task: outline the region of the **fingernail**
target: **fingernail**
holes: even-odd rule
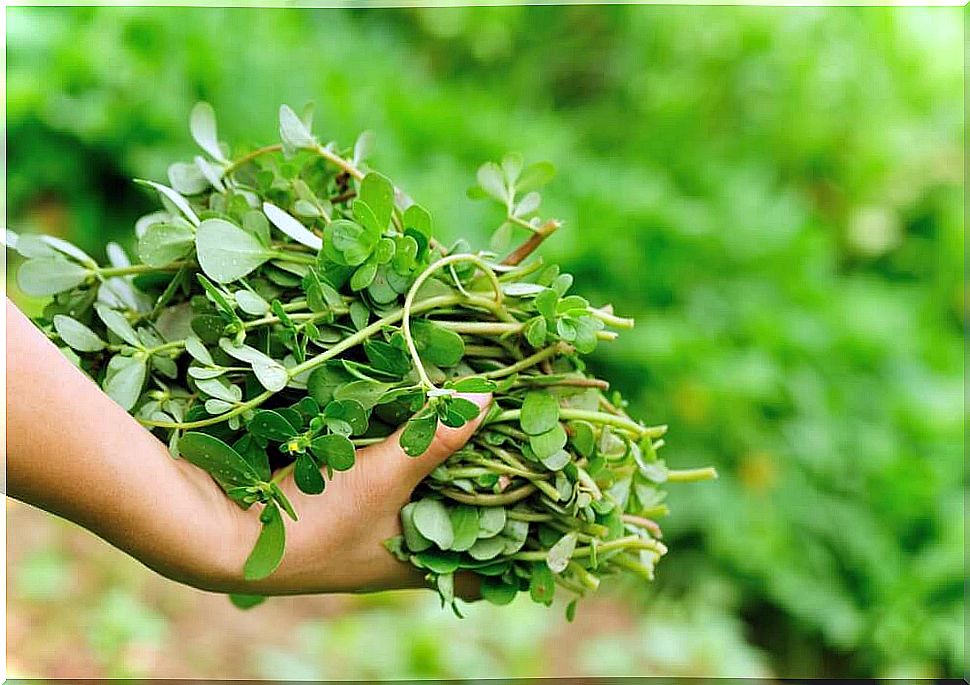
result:
[[[489,393],[459,393],[456,395],[474,403],[481,409],[487,408],[490,404],[492,400],[492,395]]]

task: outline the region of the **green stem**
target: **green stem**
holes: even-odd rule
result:
[[[667,547],[655,540],[642,538],[635,536],[628,536],[597,545],[596,553],[603,553],[618,549],[628,550],[632,549],[653,551],[661,555],[666,554]],[[548,551],[528,551],[518,553],[512,556],[512,559],[528,561],[541,561],[546,559]],[[582,558],[590,556],[593,550],[591,546],[575,548],[572,558]]]
[[[536,365],[544,360],[559,354],[565,354],[572,350],[572,347],[561,342],[546,348],[545,348],[522,360],[506,367],[481,374],[484,378],[493,379],[509,376]]]
[[[600,582],[599,578],[595,576],[576,562],[574,561],[570,561],[567,568],[572,571],[578,577],[584,586],[592,590],[598,589]]]
[[[632,329],[635,325],[635,319],[629,318],[619,317],[611,313],[595,308],[590,308],[589,313],[593,316],[611,327],[625,329]]]
[[[199,428],[220,423],[227,420],[232,417],[240,414],[261,404],[274,394],[272,391],[267,390],[248,401],[237,405],[231,410],[225,413],[206,419],[183,423],[175,422],[165,422],[139,418],[138,421],[145,426],[182,430],[195,428]]]
[[[98,268],[93,271],[96,275],[106,278],[154,272],[166,272],[175,271],[190,263],[185,261],[176,261],[162,267],[155,267],[145,264],[137,264],[124,267],[118,267]]]
[[[536,486],[530,483],[504,493],[498,494],[476,494],[474,495],[451,489],[442,489],[441,493],[449,498],[462,503],[483,506],[501,506],[515,503],[524,499],[537,490]]]
[[[313,265],[317,264],[317,258],[313,256],[299,252],[285,251],[274,251],[273,259],[306,265]]]
[[[650,568],[627,556],[622,554],[610,558],[608,563],[610,563],[633,572],[649,581],[654,581],[654,573]]]
[[[561,420],[582,420],[621,428],[641,436],[652,437],[658,437],[666,433],[667,425],[645,427],[624,416],[618,416],[606,413],[568,408],[560,408],[559,414]],[[517,421],[521,414],[520,408],[502,411],[487,423],[495,423]]]
[[[718,475],[715,467],[704,467],[703,468],[676,470],[668,470],[667,482],[692,482],[717,479]]]
[[[282,144],[276,144],[263,147],[253,151],[230,163],[223,171],[223,178],[239,169],[242,166],[257,157],[262,155],[282,151]]]
[[[385,327],[396,323],[402,320],[405,314],[405,310],[401,309],[378,320],[338,343],[324,352],[288,370],[291,378],[310,370],[341,353],[361,343],[380,331]],[[495,303],[491,300],[477,297],[467,298],[460,295],[444,295],[425,300],[413,306],[411,313],[415,314],[431,310],[439,307],[462,303],[485,308],[490,310],[496,307]]]
[[[415,298],[421,286],[439,269],[460,262],[471,262],[484,272],[491,282],[495,295],[494,307],[498,308],[502,307],[503,296],[501,286],[494,271],[478,256],[470,254],[458,254],[445,257],[429,265],[415,280],[408,292],[403,306],[402,323],[402,333],[407,347],[419,376],[421,384],[426,390],[432,390],[436,388],[425,370],[411,331],[410,322]],[[470,299],[466,293],[466,299]]]

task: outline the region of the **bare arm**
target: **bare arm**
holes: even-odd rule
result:
[[[293,593],[360,590],[412,586],[421,582],[415,571],[392,557],[380,546],[383,539],[399,532],[398,510],[407,500],[415,484],[468,439],[479,423],[475,421],[460,429],[441,428],[429,452],[413,460],[402,453],[394,439],[360,450],[356,468],[336,475],[324,494],[310,498],[299,493],[289,478],[282,483],[302,520],[287,524],[288,546],[281,567],[269,578],[254,585],[241,580],[242,565],[257,536],[259,526],[256,510],[245,512],[232,503],[205,472],[168,454],[167,448],[107,396],[79,370],[8,300],[6,306],[7,330],[7,494],[78,523],[167,577],[203,588],[229,592]],[[486,396],[468,396],[484,408],[490,399]]]

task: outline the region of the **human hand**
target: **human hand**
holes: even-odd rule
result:
[[[354,467],[348,471],[335,472],[322,495],[306,495],[297,488],[291,474],[279,483],[300,517],[298,522],[287,521],[287,544],[281,564],[269,577],[259,581],[243,581],[241,572],[245,558],[259,533],[258,516],[241,511],[237,521],[234,559],[230,557],[229,576],[221,581],[223,591],[262,594],[295,594],[329,592],[359,592],[424,586],[422,574],[412,566],[401,562],[384,548],[383,541],[401,532],[399,511],[409,500],[414,487],[435,468],[465,444],[478,427],[491,400],[490,394],[462,394],[482,409],[478,418],[455,430],[440,424],[429,450],[417,457],[408,457],[399,445],[400,430],[380,443],[359,449]],[[473,590],[459,580],[459,595]]]

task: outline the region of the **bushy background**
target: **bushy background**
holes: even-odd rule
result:
[[[133,221],[155,201],[128,181],[133,176],[163,180],[168,162],[194,154],[186,123],[191,104],[204,98],[216,106],[223,140],[251,143],[276,140],[276,107],[316,102],[318,136],[348,143],[365,127],[378,133],[377,165],[433,211],[440,235],[485,247],[498,216],[463,197],[479,163],[511,150],[554,162],[561,172],[546,194],[548,209],[566,223],[543,252],[576,275],[579,291],[638,319],[638,328],[596,352],[595,366],[629,398],[634,414],[671,425],[666,456],[677,467],[715,463],[722,480],[673,490],[666,529],[671,550],[653,587],[613,584],[566,626],[559,609],[474,607],[461,623],[421,594],[274,601],[243,615],[218,598],[164,582],[88,535],[21,505],[9,505],[9,656],[12,675],[333,678],[571,675],[584,674],[954,676],[963,664],[963,376],[962,15],[955,9],[571,6],[370,10],[121,9],[13,8],[7,9],[7,208],[10,228],[64,235],[99,256],[108,238],[130,243]],[[10,289],[26,310],[38,306]]]

